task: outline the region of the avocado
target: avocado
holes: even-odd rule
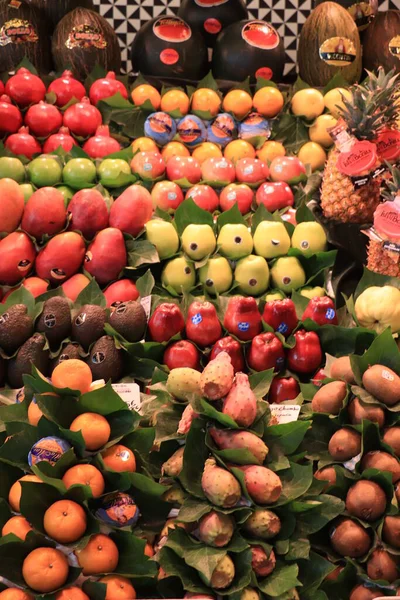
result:
[[[50,368],[50,372],[52,373],[56,366],[65,360],[76,359],[80,360],[84,354],[84,349],[78,344],[74,342],[68,344],[63,347],[58,355],[51,361]]]
[[[15,389],[23,387],[23,375],[32,373],[32,363],[43,375],[47,376],[49,361],[49,351],[44,349],[46,342],[45,337],[40,333],[36,333],[26,341],[21,347],[15,357],[10,360],[8,364],[7,377],[10,387]]]
[[[27,313],[27,307],[22,304],[16,304],[7,309],[0,317],[0,347],[8,354],[12,354],[26,342],[33,332],[33,321]]]
[[[90,346],[104,334],[104,326],[107,320],[107,314],[105,309],[97,305],[84,305],[77,316],[73,319],[72,326],[72,336],[73,340],[81,344],[84,349],[88,350]]]
[[[97,340],[92,347],[88,363],[92,373],[93,381],[104,379],[107,383],[110,379],[114,382],[117,381],[121,378],[123,370],[123,358],[122,351],[116,348],[113,337],[109,336],[104,336]]]
[[[130,301],[120,304],[112,313],[109,321],[111,326],[129,342],[137,342],[143,339],[147,325],[147,319],[145,311],[140,303],[136,301]]]
[[[71,334],[71,313],[69,304],[66,298],[60,296],[56,296],[49,299],[45,302],[42,313],[36,325],[36,331],[45,334],[50,346],[53,348],[57,348],[61,343],[65,339]]]

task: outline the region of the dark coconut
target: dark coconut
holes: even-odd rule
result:
[[[400,71],[400,10],[390,10],[385,12],[379,12],[374,20],[366,32],[363,43],[363,65],[365,69],[375,71],[380,65],[387,71],[395,69],[398,74]]]
[[[41,19],[39,11],[34,7],[21,0],[0,0],[0,71],[14,71],[23,58],[27,57],[40,73],[47,73],[52,69],[49,33],[45,21]]]
[[[364,0],[356,3],[354,0],[333,0],[338,4],[344,8],[347,9],[350,15],[354,20],[360,32],[363,31],[370,25],[378,10],[378,0]],[[327,0],[314,0],[314,7],[320,5]]]
[[[214,47],[218,34],[225,28],[233,23],[241,20],[248,19],[248,11],[243,0],[183,0],[178,11],[178,16],[185,20],[191,27],[192,29],[200,32],[205,37],[208,47]]]
[[[283,41],[276,30],[268,22],[257,20],[247,21],[243,20],[229,26],[221,32],[215,45],[212,64],[213,73],[216,78],[232,81],[244,81],[249,75],[254,82],[256,77],[262,77],[266,79],[271,79],[275,82],[281,81],[283,74],[285,62],[285,53]]]
[[[132,68],[134,72],[140,72],[146,76],[170,78],[179,78],[189,80],[197,80],[203,78],[209,69],[207,48],[203,36],[197,31],[193,31],[187,23],[178,17],[162,15],[145,23],[136,35],[131,48],[131,54]]]
[[[112,71],[119,73],[121,65],[121,53],[117,36],[114,30],[105,19],[94,11],[84,8],[77,8],[65,16],[59,23],[54,32],[52,43],[53,58],[57,70],[61,71],[69,64],[73,73],[77,78],[84,79],[93,69],[96,65],[100,65],[107,71]]]
[[[28,3],[36,7],[40,12],[41,18],[46,20],[46,23],[52,32],[56,26],[66,14],[79,7],[94,10],[93,0],[27,0]]]

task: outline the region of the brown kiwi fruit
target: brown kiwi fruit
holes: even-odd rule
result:
[[[392,406],[400,401],[400,377],[391,369],[383,365],[372,365],[364,374],[362,380],[364,388],[371,394],[388,406]]]
[[[347,393],[347,387],[345,382],[341,381],[334,381],[336,382],[331,382],[321,387],[316,393],[312,401],[312,409],[314,412],[338,415],[343,406],[343,402]]]
[[[363,585],[357,585],[352,591],[350,595],[349,600],[373,600],[382,596],[382,591],[376,588],[367,588]]]
[[[400,478],[400,464],[398,460],[393,456],[388,453],[381,451],[374,451],[366,453],[362,460],[362,468],[367,469],[371,468],[376,469],[383,471],[387,471],[392,473],[392,479],[393,483],[397,482]]]
[[[358,398],[354,398],[348,406],[348,413],[351,424],[361,424],[363,420],[368,420],[377,423],[380,428],[384,427],[385,419],[385,412],[383,408],[377,405],[372,404],[362,403]]]
[[[345,518],[334,525],[331,531],[330,536],[332,546],[337,553],[343,556],[347,556],[351,558],[358,558],[364,555],[369,551],[371,544],[371,540],[369,534],[362,526],[351,519]]]
[[[351,367],[350,356],[345,356],[336,359],[331,365],[330,374],[331,379],[337,379],[345,381],[346,383],[354,385],[356,383],[353,372]]]
[[[324,491],[328,488],[336,483],[336,472],[333,466],[329,466],[318,470],[314,475],[315,478],[321,481],[326,481],[327,485],[323,488],[323,492]]]
[[[397,457],[400,457],[400,427],[396,426],[390,428],[386,430],[383,437],[383,441],[390,446],[393,450]]]
[[[367,563],[367,573],[371,580],[384,580],[391,583],[398,578],[398,570],[397,563],[393,557],[386,551],[382,549],[376,549],[371,554]]]
[[[333,459],[339,461],[344,462],[349,460],[358,455],[361,451],[361,435],[352,429],[346,428],[342,428],[335,432],[329,441],[328,450]]]
[[[400,516],[386,516],[384,522],[382,533],[382,537],[385,542],[395,548],[400,548]]]
[[[369,522],[374,521],[383,515],[386,509],[387,499],[384,491],[379,485],[372,481],[364,480],[360,480],[349,489],[346,498],[346,509],[350,515]]]
[[[342,571],[343,571],[344,567],[342,566],[337,566],[333,571],[328,574],[325,578],[326,581],[336,581]]]

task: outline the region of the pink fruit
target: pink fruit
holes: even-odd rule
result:
[[[156,183],[151,192],[154,208],[159,208],[164,211],[171,213],[173,213],[184,200],[184,196],[181,188],[174,182],[165,180]]]
[[[238,466],[236,467],[245,473],[245,482],[248,493],[254,502],[261,505],[271,504],[276,502],[280,497],[282,490],[282,483],[279,477],[274,472],[267,468],[262,466],[250,465],[252,466]]]
[[[276,558],[274,552],[271,550],[270,554],[268,555],[262,546],[257,545],[255,546],[251,546],[252,558],[251,564],[253,570],[257,577],[266,577],[271,574],[274,570],[276,566]]]
[[[23,155],[32,160],[33,155],[41,153],[41,146],[37,140],[29,133],[29,129],[26,127],[21,127],[17,133],[10,135],[7,139],[5,143],[5,147],[10,150],[13,154],[17,155]]]
[[[272,213],[278,210],[294,205],[294,195],[289,185],[284,182],[266,182],[261,185],[257,191],[256,198],[257,205],[264,204],[268,211]]]
[[[118,278],[119,275],[126,265],[127,257],[124,238],[120,230],[112,227],[110,227],[99,232],[89,246],[85,258],[85,269],[93,276],[94,276],[100,285],[105,285]]]
[[[180,447],[162,466],[161,470],[162,474],[168,477],[177,477],[181,473],[183,466],[184,451],[184,447]]]
[[[227,470],[217,466],[215,459],[207,459],[202,477],[202,488],[207,498],[213,504],[225,508],[232,508],[237,504],[241,497],[241,489],[239,483],[232,473]]]
[[[205,160],[201,166],[202,179],[209,182],[218,182],[224,185],[227,185],[234,182],[236,178],[236,174],[235,167],[231,161],[225,158],[217,158],[213,157]]]
[[[65,70],[61,76],[53,81],[49,86],[48,91],[56,94],[56,105],[59,107],[64,107],[74,98],[79,101],[85,96],[86,92],[85,88],[81,82],[73,78],[71,71]]]
[[[52,236],[58,233],[64,228],[66,221],[66,212],[63,194],[56,189],[51,187],[43,187],[32,194],[27,203],[25,208],[21,225],[22,229],[35,238],[39,239],[44,235]]]
[[[39,277],[50,280],[54,284],[60,284],[74,275],[80,268],[83,262],[85,254],[85,246],[84,241],[80,235],[74,232],[67,232],[59,234],[52,238],[44,248],[40,252],[36,261],[36,272]]]
[[[200,386],[203,396],[212,401],[219,400],[226,396],[232,387],[234,379],[234,371],[229,354],[225,352],[221,352],[217,357],[208,363],[201,375],[200,382]]]
[[[201,180],[202,174],[199,162],[192,157],[174,156],[168,160],[166,170],[167,178],[172,181],[177,181],[183,179],[187,179],[190,183],[195,184]]]
[[[109,222],[111,227],[114,227],[133,236],[137,236],[143,229],[145,224],[151,219],[153,212],[153,205],[151,195],[143,186],[137,185],[132,185],[125,190],[117,199],[111,208]]]
[[[305,166],[297,157],[285,156],[278,156],[273,159],[270,165],[270,177],[272,181],[281,181],[288,182],[306,173]]]
[[[26,68],[23,67],[18,69],[17,73],[8,80],[5,87],[5,92],[18,106],[25,107],[39,102],[44,99],[46,91],[45,85],[39,77],[33,74]]]
[[[111,137],[109,127],[106,125],[102,125],[97,128],[95,135],[87,140],[82,149],[92,158],[103,158],[113,153],[118,152],[121,148],[121,146],[117,140]]]
[[[207,185],[201,185],[199,184],[189,189],[186,194],[185,199],[192,198],[196,205],[205,210],[211,213],[215,212],[219,206],[219,199],[217,194],[214,189]]]
[[[25,124],[36,137],[47,137],[59,130],[62,125],[62,116],[58,108],[41,100],[39,103],[31,106],[28,110],[25,116]]]
[[[241,158],[236,164],[236,177],[239,182],[251,184],[256,184],[266,180],[267,167],[264,162],[258,159],[252,158]]]
[[[0,240],[0,284],[8,285],[12,286],[20,282],[32,270],[35,259],[36,253],[34,245],[29,237],[24,232],[13,232],[6,237]]]
[[[11,179],[8,178],[0,179],[0,231],[3,232],[10,233],[16,230],[21,220],[24,209],[24,196],[18,183]]]
[[[191,427],[193,420],[199,416],[194,410],[190,404],[188,404],[182,414],[178,427],[177,433],[186,435],[189,431]]]
[[[60,127],[59,131],[48,138],[45,143],[43,147],[43,153],[52,153],[60,147],[67,152],[70,152],[74,145],[78,144],[70,134],[68,128],[64,127]]]
[[[235,382],[224,401],[222,412],[231,417],[240,427],[250,427],[253,423],[256,417],[257,411],[257,399],[250,387],[248,376],[243,373],[237,373],[236,375]]]
[[[20,111],[17,107],[12,104],[11,99],[6,95],[4,94],[0,96],[0,137],[10,134],[16,133],[22,125],[23,119]]]
[[[164,175],[166,166],[160,153],[155,151],[151,152],[138,152],[133,158],[130,165],[133,173],[139,175],[140,178],[146,180],[154,180]]]
[[[107,74],[105,78],[97,79],[92,85],[89,94],[90,100],[95,106],[99,101],[113,96],[119,92],[123,98],[128,99],[128,93],[126,88],[123,83],[117,80],[114,72],[110,70]]]
[[[262,465],[268,453],[268,448],[261,438],[248,431],[224,430],[212,427],[209,432],[215,444],[222,450],[227,450],[246,449],[251,452],[258,463]]]
[[[75,135],[83,137],[87,137],[94,134],[99,126],[102,124],[102,117],[100,112],[96,107],[91,105],[88,98],[84,97],[79,103],[72,105],[64,112],[63,123]]]
[[[62,284],[62,288],[65,295],[74,303],[81,292],[91,281],[84,275],[79,273],[74,275]]]
[[[231,516],[220,513],[213,510],[206,515],[200,520],[199,525],[198,537],[200,541],[210,546],[218,548],[226,546],[230,541],[233,535],[235,527],[235,523]]]
[[[125,302],[138,300],[139,293],[134,282],[128,279],[121,279],[115,282],[108,286],[104,292],[104,294],[107,303],[107,307],[116,307],[120,304]]]
[[[74,231],[80,231],[85,239],[92,239],[97,232],[108,227],[109,217],[108,207],[106,201],[98,190],[92,189],[83,189],[76,193],[71,200],[68,206],[68,213],[70,216],[70,222],[69,229]]]
[[[245,184],[236,184],[234,183],[227,186],[221,191],[220,198],[220,207],[222,211],[227,211],[236,203],[242,215],[244,215],[250,212],[254,196],[253,190]]]

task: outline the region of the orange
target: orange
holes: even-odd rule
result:
[[[58,550],[48,547],[39,547],[28,554],[23,563],[22,570],[22,574],[26,584],[34,590],[43,593],[51,592],[63,586],[68,578],[69,568],[68,561],[65,555]]]
[[[272,162],[275,157],[285,156],[286,152],[285,148],[280,142],[272,141],[266,141],[262,148],[257,151],[257,157],[266,163]]]
[[[221,99],[217,92],[211,89],[207,88],[200,88],[194,92],[191,101],[192,111],[202,111],[211,113],[212,116],[216,116],[219,112],[221,107]]]
[[[224,151],[224,156],[227,160],[231,160],[234,164],[238,161],[243,158],[256,158],[256,152],[253,146],[248,142],[244,140],[234,140],[227,145]]]
[[[76,551],[78,562],[83,571],[83,575],[92,575],[112,572],[117,568],[119,557],[119,552],[115,543],[107,536],[103,534],[96,534],[91,537],[87,545],[81,550]]]
[[[54,600],[90,600],[88,596],[78,587],[73,586],[65,589],[57,593]]]
[[[161,100],[160,94],[156,88],[148,84],[143,84],[138,86],[132,90],[131,95],[133,101],[136,106],[139,106],[143,104],[148,100],[150,101],[154,109],[157,110],[160,108]]]
[[[151,542],[147,542],[144,550],[144,554],[150,558],[154,556],[154,551],[153,546],[149,543]]]
[[[89,285],[90,281],[85,275],[77,273],[79,274],[74,275],[62,284],[61,288],[68,299],[69,298],[72,302],[75,302],[78,296],[83,289]]]
[[[156,144],[152,139],[144,137],[140,137],[133,141],[131,145],[132,150],[135,155],[138,151],[143,152],[158,152],[158,148]]]
[[[83,361],[76,359],[70,359],[57,365],[52,374],[51,379],[53,386],[59,388],[69,388],[73,390],[77,390],[82,394],[86,393],[89,391],[92,381],[92,374],[89,366]]]
[[[105,450],[101,455],[104,463],[106,467],[117,472],[136,472],[136,462],[134,454],[130,449],[120,444],[117,444]]]
[[[0,593],[0,600],[34,600],[33,596],[18,588],[9,588]]]
[[[8,500],[11,507],[15,512],[20,512],[20,503],[22,491],[22,488],[20,484],[21,481],[27,481],[39,483],[43,483],[37,476],[33,475],[25,475],[15,482],[10,488]]]
[[[243,119],[252,109],[253,105],[253,100],[250,94],[243,90],[231,90],[225,97],[223,103],[223,107],[224,111],[231,113],[239,120]]]
[[[67,489],[74,485],[86,485],[90,487],[94,498],[96,498],[102,495],[104,491],[105,485],[104,479],[100,471],[92,465],[88,464],[80,464],[74,466],[67,470],[62,479],[63,482]]]
[[[110,575],[100,579],[99,582],[107,585],[105,600],[136,600],[136,592],[129,579],[121,576],[114,575]]]
[[[36,402],[32,400],[32,401],[29,406],[28,411],[28,419],[29,423],[33,426],[37,426],[37,425],[43,414],[41,410]]]
[[[209,158],[222,158],[223,154],[219,146],[211,142],[204,142],[195,148],[192,153],[192,157],[196,159],[201,164]]]
[[[60,500],[51,505],[46,511],[44,515],[43,525],[47,534],[56,541],[62,544],[68,544],[76,541],[84,535],[87,525],[87,517],[83,508],[75,502],[70,500]]]
[[[22,516],[13,516],[5,523],[2,529],[2,536],[5,536],[9,534],[13,534],[24,541],[29,532],[33,529],[27,520]]]
[[[257,112],[265,117],[270,118],[277,116],[284,106],[284,98],[279,89],[271,86],[261,88],[257,91],[253,99],[253,106]]]
[[[174,141],[169,143],[161,150],[161,155],[165,163],[167,163],[169,159],[175,156],[180,156],[185,157],[190,156],[190,151],[180,142]]]
[[[183,117],[189,112],[190,100],[187,94],[180,90],[175,89],[168,91],[162,96],[161,101],[161,110],[167,112],[171,112],[179,110]]]
[[[88,451],[94,451],[104,446],[108,441],[110,437],[111,431],[110,425],[105,417],[96,413],[83,413],[74,419],[70,426],[70,430],[76,432],[80,430],[85,442],[85,446]]]

